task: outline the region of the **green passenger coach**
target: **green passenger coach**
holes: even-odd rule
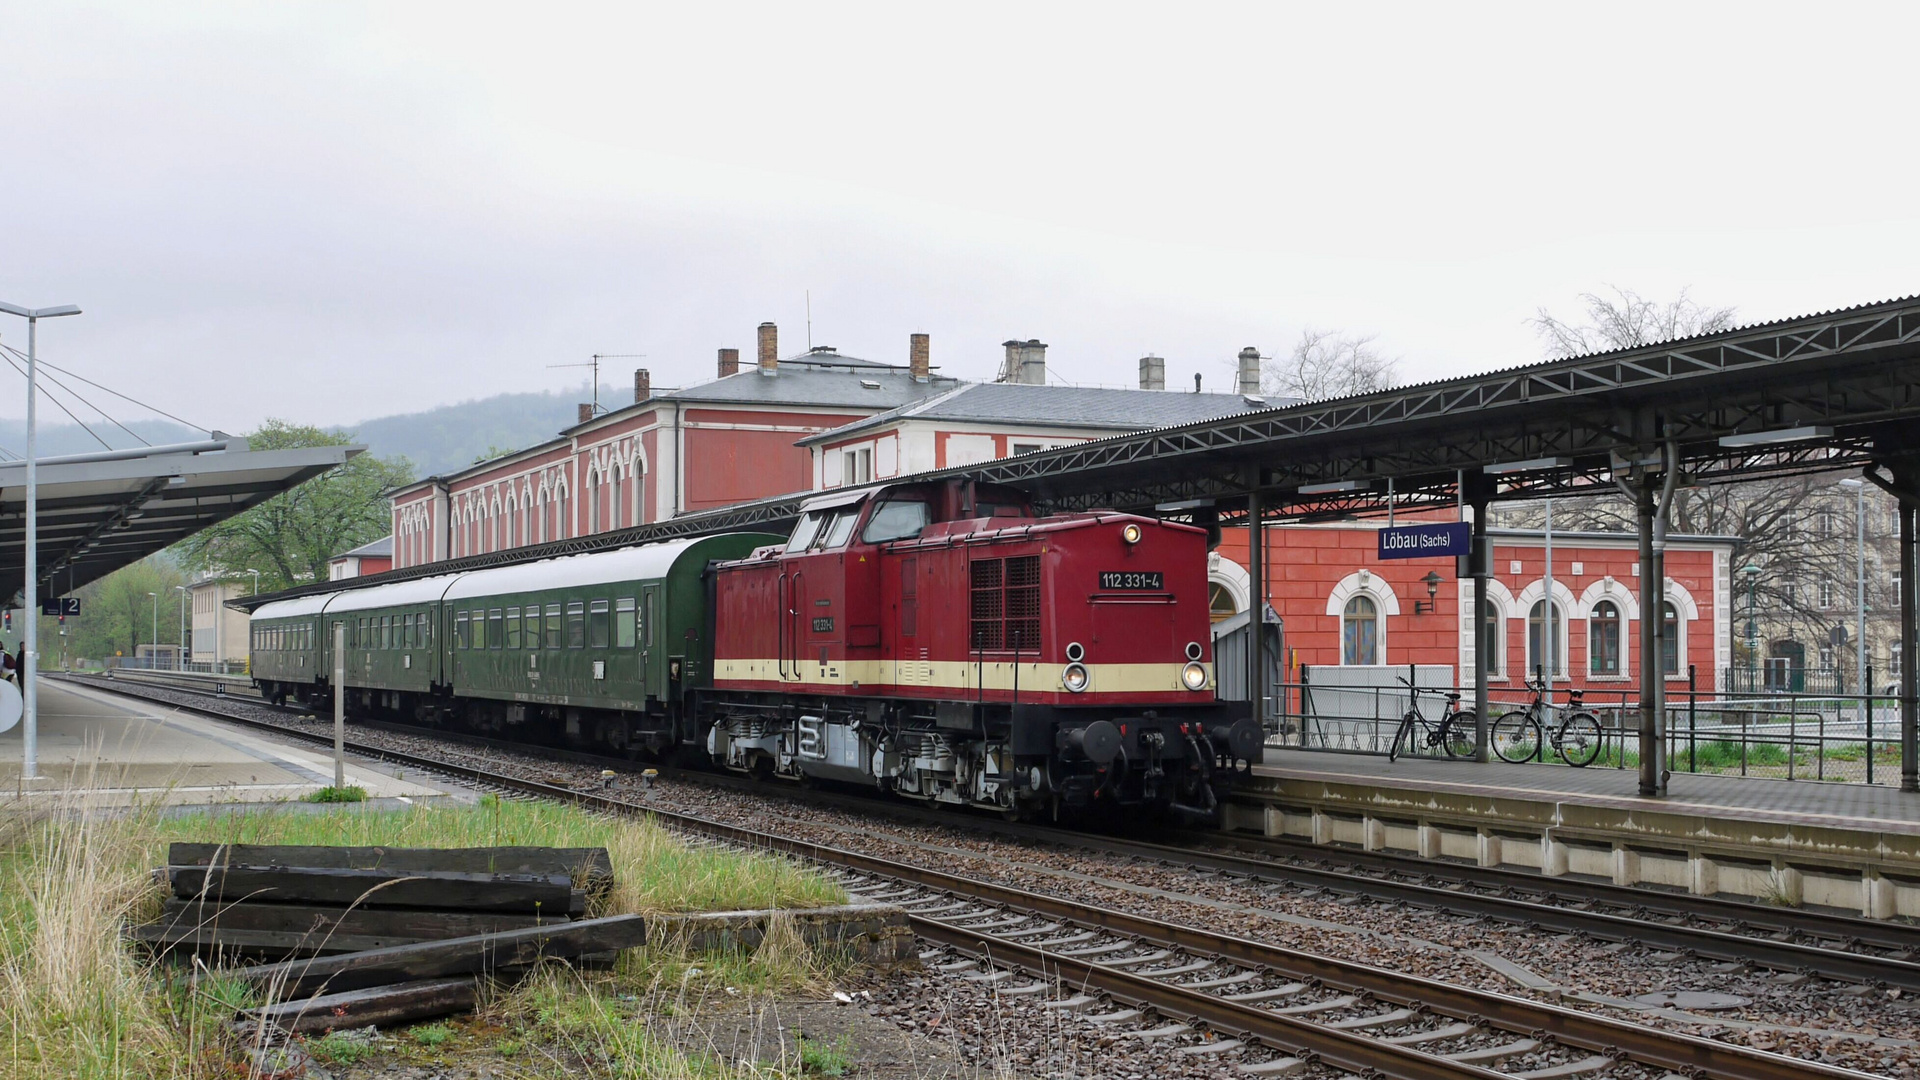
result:
[[[532,740],[660,749],[678,740],[684,694],[710,684],[713,649],[707,569],[712,562],[735,560],[783,538],[761,533],[740,533],[655,544],[363,588],[263,605],[253,614],[253,674],[268,698],[316,703],[334,694],[333,632],[340,626],[346,639],[344,687],[351,712],[435,724],[452,719],[482,730],[509,730]]]

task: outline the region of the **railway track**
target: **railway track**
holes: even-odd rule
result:
[[[1357,1075],[1394,1078],[1604,1078],[1615,1080],[1681,1076],[1750,1080],[1868,1076],[1857,1071],[1629,1023],[1573,1009],[1482,991],[964,877],[840,848],[686,815],[610,796],[354,741],[350,751],[516,795],[562,801],[609,813],[644,815],[706,841],[781,852],[829,867],[854,893],[903,905],[916,934],[955,956],[941,968],[958,974],[963,964],[1002,995],[1053,995],[1063,986],[1071,992],[1047,1005],[1077,1011],[1127,1037],[1162,1041],[1170,1052],[1235,1060],[1252,1075],[1291,1075],[1322,1066]],[[214,708],[168,704],[319,744],[331,741],[323,735]],[[137,687],[108,686],[111,690],[145,698]]]
[[[1168,830],[1161,843],[941,811],[863,795],[794,788],[782,794],[822,806],[866,814],[882,804],[890,817],[1229,876],[1256,888],[1330,893],[1443,913],[1490,919],[1554,933],[1576,934],[1598,942],[1626,942],[1713,961],[1920,993],[1920,928],[1907,923],[1621,886],[1583,879],[1555,878],[1463,864],[1439,863],[1353,849],[1310,845],[1237,833]],[[525,752],[535,752],[590,766],[634,766],[618,759],[395,724],[376,724],[376,729]],[[683,779],[728,789],[765,794],[765,784],[727,774],[689,772]],[[211,691],[142,675],[128,681],[207,695]],[[249,686],[223,696],[259,699]]]

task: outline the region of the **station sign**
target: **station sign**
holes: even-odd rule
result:
[[[1442,522],[1381,529],[1378,534],[1378,558],[1382,560],[1467,555],[1470,551],[1472,525],[1466,522]]]
[[[46,599],[41,602],[41,611],[44,616],[79,616],[81,609],[81,601],[79,597],[60,597]]]

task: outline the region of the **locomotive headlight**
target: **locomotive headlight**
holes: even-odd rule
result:
[[[1208,674],[1204,665],[1196,661],[1187,663],[1183,668],[1181,676],[1183,684],[1191,691],[1199,691],[1205,688],[1208,678]]]
[[[1084,665],[1076,662],[1068,664],[1064,669],[1062,675],[1062,683],[1068,691],[1076,693],[1083,692],[1088,686],[1090,679],[1088,670]]]
[[[1122,539],[1129,545],[1136,544],[1141,540],[1143,533],[1139,523],[1129,523],[1122,528]]]

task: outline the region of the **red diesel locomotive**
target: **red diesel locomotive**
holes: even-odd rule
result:
[[[1245,704],[1215,698],[1206,570],[1207,533],[1194,527],[1108,511],[1036,517],[1023,492],[954,480],[836,493],[811,501],[788,542],[713,568],[713,675],[699,707],[710,757],[728,768],[768,775],[877,784],[905,797],[1026,814],[1108,804],[1211,813],[1215,785],[1239,761],[1258,762],[1264,735]]]

